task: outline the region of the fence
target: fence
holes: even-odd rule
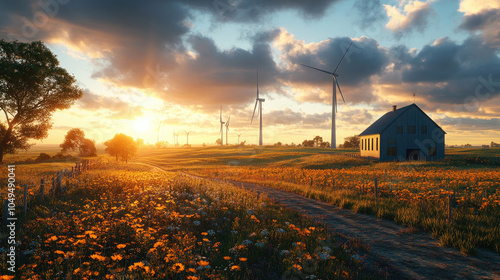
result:
[[[66,168],[66,169],[56,172],[48,183],[44,179],[40,179],[40,184],[39,193],[30,197],[28,194],[28,187],[33,187],[33,184],[22,184],[24,196],[23,197],[23,203],[22,207],[24,218],[27,214],[28,206],[32,199],[38,199],[39,202],[43,202],[46,197],[54,198],[65,193],[69,187],[69,178],[75,178],[84,172],[92,169],[101,168],[104,163],[100,160],[82,160],[81,162],[77,162],[70,170]],[[14,216],[16,214],[9,211],[9,199],[5,199],[2,223],[6,224],[10,216]],[[66,178],[66,187],[63,183],[64,178]],[[18,210],[19,206],[15,209]]]

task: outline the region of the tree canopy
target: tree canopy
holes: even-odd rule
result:
[[[344,140],[343,148],[350,148],[359,149],[360,144],[360,140],[358,135],[354,135],[349,137],[344,138],[345,142]]]
[[[79,150],[79,156],[97,156],[97,151],[95,145],[95,141],[90,139],[86,139],[84,133],[81,129],[76,128],[69,130],[65,137],[64,142],[60,146],[62,149],[62,153],[70,151]]]
[[[0,39],[0,110],[4,112],[0,125],[0,162],[3,162],[3,154],[12,153],[20,149],[27,149],[32,145],[28,143],[28,139],[45,139],[48,135],[48,131],[52,126],[50,120],[54,111],[68,108],[83,95],[82,90],[74,84],[77,80],[63,68],[59,66],[59,62],[54,54],[40,41],[28,43],[24,43],[16,41],[9,42]]]
[[[116,157],[117,162],[119,158],[127,162],[132,156],[136,154],[137,150],[138,150],[137,145],[133,138],[122,133],[116,134],[113,138],[105,142],[104,144],[106,147],[105,151],[111,155]]]

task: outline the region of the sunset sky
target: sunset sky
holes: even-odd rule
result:
[[[224,120],[231,116],[229,142],[236,145],[238,132],[248,144],[258,144],[258,122],[250,123],[256,96],[256,69],[259,68],[259,84],[263,102],[264,144],[300,142],[318,135],[330,142],[332,87],[330,76],[297,65],[301,63],[332,71],[350,43],[354,42],[339,71],[339,81],[346,103],[339,103],[337,118],[337,144],[343,143],[344,138],[361,132],[395,105],[402,107],[413,103],[412,92],[417,91],[415,102],[447,132],[446,144],[487,144],[500,141],[500,2],[496,0],[430,0],[426,1],[334,0],[213,0],[134,1],[130,0],[68,0],[18,1],[0,0],[0,37],[7,40],[44,41],[57,56],[62,66],[75,76],[85,95],[69,109],[53,114],[53,127],[44,143],[61,143],[68,129],[77,127],[83,129],[88,137],[101,143],[121,132],[150,143],[156,142],[158,126],[161,120],[159,138],[173,144],[173,131],[180,132],[179,143],[186,144],[186,131],[190,131],[189,144],[214,144],[219,137],[219,109],[222,104]]]

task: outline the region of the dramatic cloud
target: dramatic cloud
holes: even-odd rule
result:
[[[204,11],[214,14],[219,21],[246,22],[254,22],[260,20],[268,15],[281,10],[294,10],[299,12],[303,17],[310,18],[315,18],[323,16],[328,7],[339,0],[318,0],[314,1],[292,0],[283,1],[281,0],[217,0],[213,1],[199,0],[184,0],[183,3],[185,3],[191,7],[201,9]]]
[[[95,94],[88,90],[84,90],[83,97],[76,102],[76,105],[82,109],[97,112],[96,111],[109,113],[108,118],[117,119],[126,118],[130,119],[143,114],[143,108],[140,106],[135,106],[127,102],[121,101],[120,99],[100,96]]]
[[[352,41],[353,44],[338,70],[338,81],[342,89],[351,91],[360,91],[355,98],[349,98],[349,102],[367,102],[375,99],[370,88],[371,78],[380,73],[388,62],[388,56],[386,50],[378,45],[375,40],[364,37],[358,39],[342,38],[332,38],[316,43],[307,44],[303,41],[298,40],[284,29],[274,41],[275,46],[279,48],[283,54],[281,60],[286,62],[286,68],[282,70],[280,78],[284,83],[296,87],[300,101],[309,101],[318,102],[327,100],[327,96],[331,96],[332,88],[332,80],[330,75],[298,65],[303,64],[333,72]]]
[[[390,20],[386,25],[388,29],[392,30],[397,38],[400,38],[404,35],[416,30],[422,32],[423,32],[428,23],[428,18],[432,11],[430,4],[431,0],[425,2],[412,0],[410,1],[401,1],[399,7],[384,4],[385,11]]]
[[[460,28],[473,32],[477,31],[481,31],[484,39],[494,44],[498,47],[500,47],[500,8],[498,9],[482,10],[481,12],[465,16],[461,25],[460,24]]]
[[[447,38],[438,39],[431,45],[427,45],[417,52],[401,46],[395,47],[389,51],[391,58],[391,67],[387,68],[380,81],[384,85],[393,87],[395,91],[399,91],[402,98],[408,99],[408,94],[413,91],[418,90],[418,98],[431,110],[436,110],[443,106],[448,106],[448,110],[467,112],[478,112],[491,105],[488,101],[500,96],[500,59],[497,54],[497,48],[490,44],[484,42],[478,37],[471,37],[459,44]]]

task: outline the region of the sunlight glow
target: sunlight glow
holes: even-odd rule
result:
[[[134,120],[133,126],[136,132],[141,133],[143,133],[147,132],[150,128],[152,120],[147,118],[146,118],[142,117],[144,118],[139,118]]]

